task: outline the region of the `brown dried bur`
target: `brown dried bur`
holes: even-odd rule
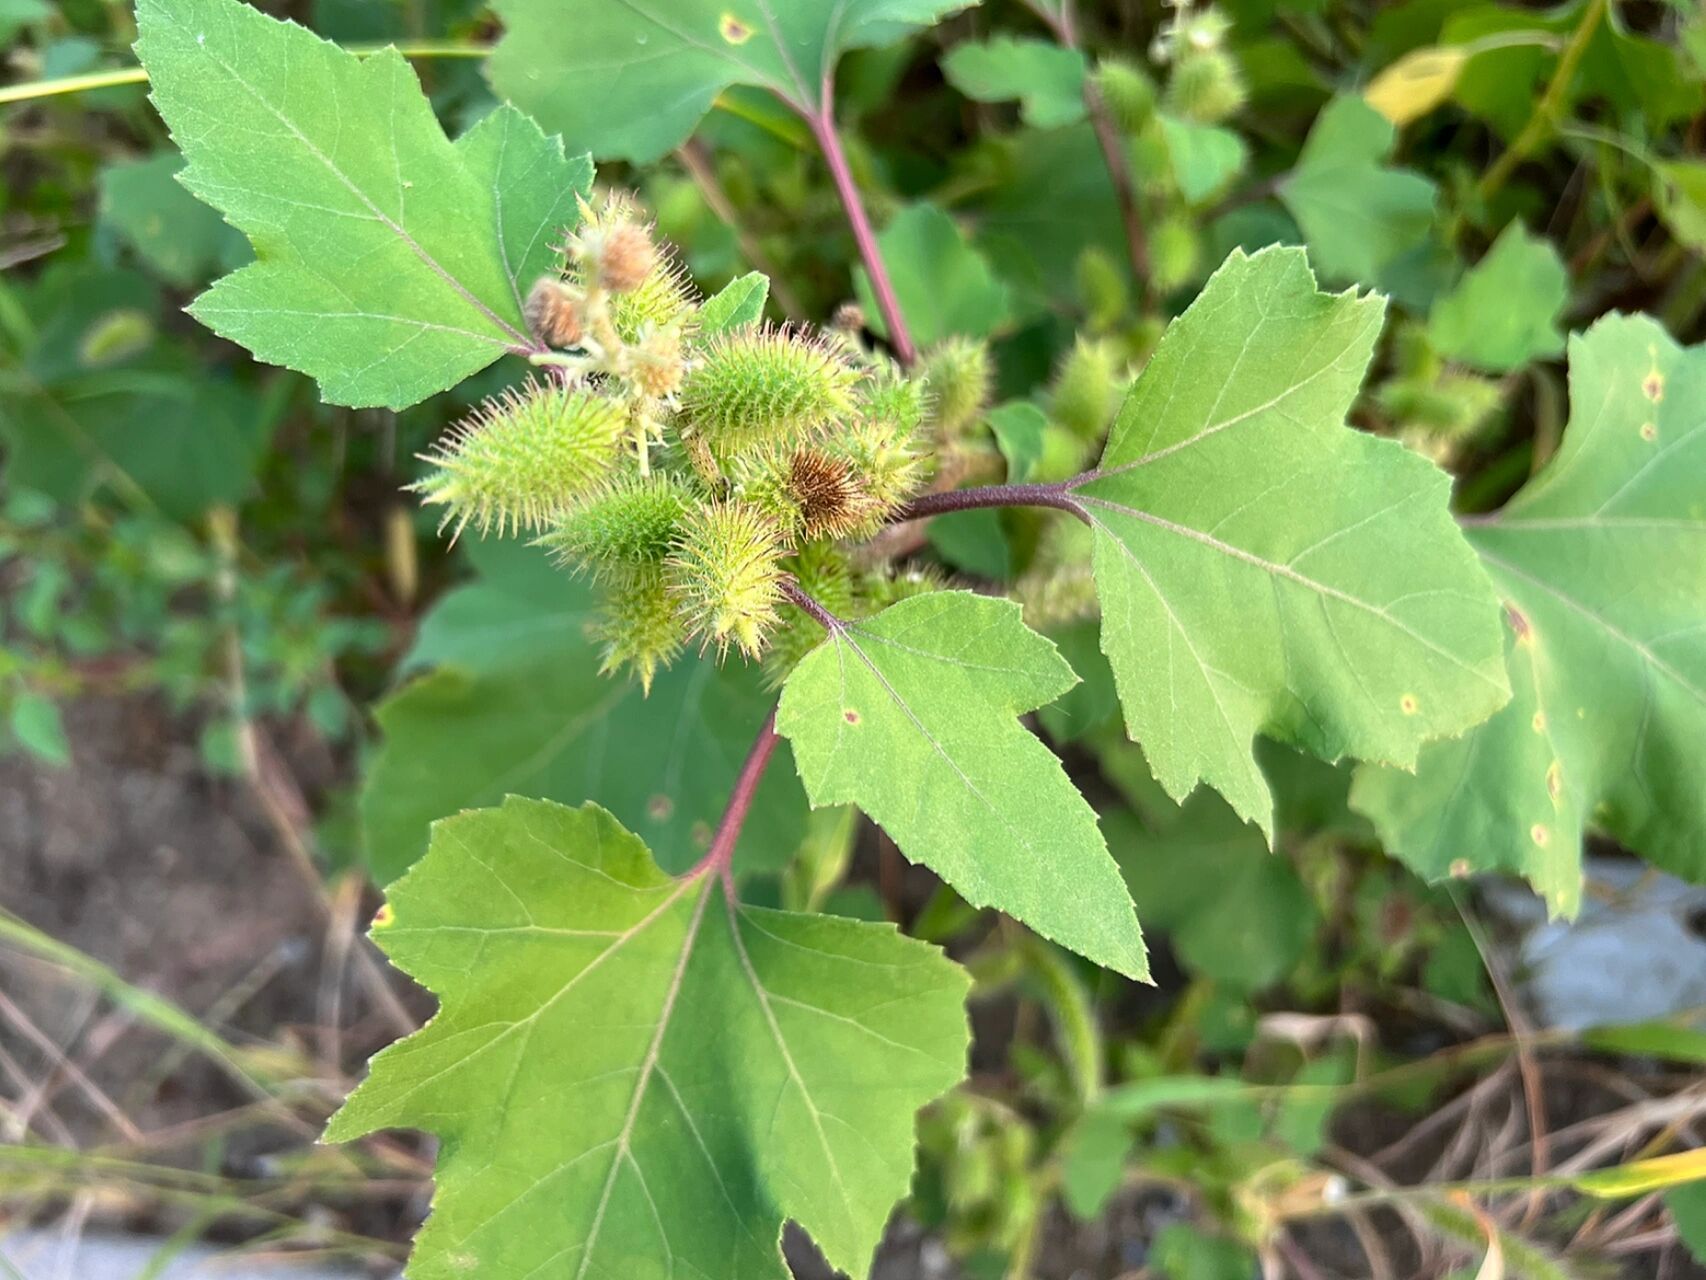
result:
[[[552,347],[563,348],[580,346],[585,338],[583,301],[576,291],[562,280],[547,276],[541,278],[532,288],[524,305],[524,317],[534,336]]]

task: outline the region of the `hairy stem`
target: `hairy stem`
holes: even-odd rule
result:
[[[732,860],[736,845],[768,763],[779,740],[774,727],[777,710],[773,707],[763,723],[742,766],[708,851],[690,874],[716,873],[722,877],[727,893],[733,894]]]
[[[845,622],[831,613],[818,601],[800,587],[797,581],[790,577],[782,579],[781,590],[790,602],[803,611],[827,631],[832,634],[845,628]]]
[[[892,518],[897,523],[953,512],[982,508],[1014,506],[1038,506],[1067,511],[1083,522],[1090,523],[1089,517],[1082,505],[1073,495],[1073,489],[1086,477],[1076,477],[1070,481],[1048,484],[1012,484],[977,487],[925,494],[911,501]]]
[[[826,160],[839,197],[851,227],[861,260],[869,277],[892,346],[901,364],[909,366],[916,362],[917,351],[907,326],[848,163],[826,96],[825,105],[805,118]]]

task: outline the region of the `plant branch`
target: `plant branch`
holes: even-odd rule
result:
[[[147,73],[142,67],[136,66],[30,82],[0,88],[0,105],[15,102],[147,82]],[[393,46],[407,58],[485,58],[493,46],[452,41],[418,41],[398,43],[346,45],[347,51],[361,55],[376,53]]]
[[[774,727],[777,710],[773,707],[763,723],[742,766],[708,852],[689,874],[695,876],[714,872],[722,877],[726,892],[732,897],[734,890],[732,872],[733,853],[766,768],[779,740]]]
[[[796,580],[786,576],[781,583],[781,590],[791,603],[803,611],[827,631],[833,634],[844,629],[847,623],[833,614],[800,586]]]
[[[768,276],[770,295],[789,319],[803,318],[805,311],[775,264],[768,256],[755,236],[745,227],[710,163],[704,144],[697,139],[690,139],[675,150],[677,157],[711,210],[733,233],[742,254],[750,265]]]
[[[1017,506],[1048,507],[1068,512],[1085,523],[1091,522],[1083,506],[1073,495],[1073,489],[1087,477],[1076,477],[1072,480],[1048,484],[1015,484],[984,486],[925,494],[911,501],[893,516],[893,524],[954,512],[982,508]]]
[[[1552,78],[1520,133],[1489,169],[1476,189],[1477,201],[1484,206],[1526,158],[1556,131],[1564,112],[1566,95],[1592,38],[1604,17],[1607,6],[1606,0],[1591,0],[1579,24],[1560,57]]]
[[[1086,75],[1083,94],[1089,118],[1101,149],[1115,193],[1124,229],[1128,255],[1143,309],[1147,309],[1150,301],[1150,265],[1147,236],[1138,202],[1130,164],[1116,125],[1109,113],[1099,87],[1092,76]]]
[[[826,94],[824,106],[804,117],[825,158],[882,315],[891,345],[902,365],[910,366],[916,362],[917,351],[907,326],[845,154]]]

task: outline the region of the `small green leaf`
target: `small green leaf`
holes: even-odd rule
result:
[[[1428,241],[1433,223],[1437,193],[1434,184],[1416,173],[1385,166],[1397,136],[1392,123],[1357,96],[1340,96],[1323,110],[1309,135],[1292,174],[1280,187],[1280,198],[1302,228],[1313,261],[1327,280],[1377,284],[1390,266]]]
[[[968,243],[955,221],[944,211],[930,204],[917,204],[902,210],[878,236],[878,247],[914,340],[925,348],[950,335],[985,337],[1003,326],[1008,316],[1007,289],[995,276],[986,258]],[[870,327],[881,336],[889,336],[869,280],[862,267],[855,270],[856,287]]]
[[[769,90],[803,117],[818,115],[830,106],[823,98],[841,54],[852,48],[887,45],[975,0],[846,0],[830,6],[818,0],[634,0],[578,7],[568,22],[559,0],[496,0],[506,31],[488,63],[496,91],[563,136],[572,150],[643,163],[656,159],[688,138],[722,91],[738,84]]]
[[[1706,249],[1706,163],[1698,161],[1672,161],[1653,165],[1654,189],[1658,213],[1680,243],[1695,250]]]
[[[367,769],[361,803],[371,866],[381,883],[394,879],[425,852],[431,821],[521,790],[564,802],[598,801],[647,838],[665,868],[681,871],[703,855],[748,745],[769,708],[760,672],[743,664],[684,659],[656,678],[649,697],[635,683],[599,676],[599,654],[586,632],[594,608],[590,588],[552,566],[536,547],[494,541],[471,544],[481,578],[446,595],[425,618],[404,671],[435,667],[383,701],[375,712],[386,739]],[[778,866],[797,849],[806,827],[804,798],[784,761],[767,774],[748,819],[738,865]]]
[[[855,803],[882,826],[907,856],[936,870],[968,902],[1005,911],[1060,944],[1131,977],[1147,975],[1142,940],[1125,891],[1088,806],[1051,752],[1018,723],[1017,717],[1060,696],[1076,679],[1050,642],[1026,628],[1014,603],[955,591],[914,597],[865,620],[839,627],[800,664],[784,686],[776,728],[793,743],[801,779],[813,804]]]
[[[799,1222],[835,1268],[863,1275],[895,1201],[906,1192],[913,1164],[914,1112],[961,1078],[967,1045],[966,976],[935,949],[884,926],[738,905],[712,873],[670,881],[641,842],[602,810],[511,798],[502,805],[440,821],[427,857],[389,892],[389,916],[372,934],[397,965],[436,992],[443,1006],[427,1027],[375,1057],[368,1077],[327,1125],[327,1140],[342,1142],[385,1127],[428,1128],[443,1140],[433,1211],[417,1241],[409,1272],[420,1280],[467,1276],[689,1276],[710,1280],[787,1280],[778,1242],[784,1220]]]
[[[1505,372],[1538,358],[1551,358],[1563,353],[1564,339],[1556,324],[1570,293],[1566,267],[1549,242],[1529,235],[1519,222],[1512,222],[1481,261],[1451,291],[1436,302],[1428,318],[1428,338],[1440,355],[1488,372]]]
[[[930,521],[926,531],[930,546],[951,568],[973,576],[999,582],[1007,580],[1013,571],[1011,550],[998,510],[986,508],[940,515]]]
[[[446,138],[409,65],[393,48],[359,59],[294,24],[274,20],[238,0],[140,0],[137,51],[150,76],[152,97],[188,162],[182,182],[250,237],[259,260],[214,284],[191,308],[196,317],[265,360],[312,375],[334,404],[403,408],[451,386],[529,340],[522,314],[522,296],[554,258],[553,242],[574,222],[577,196],[590,190],[591,164],[564,158],[560,143],[510,107],[500,107],[455,145]]]
[[[26,691],[21,693],[13,700],[10,717],[10,726],[13,734],[29,753],[45,763],[63,767],[71,762],[70,748],[63,727],[58,706],[52,699],[40,694]]]
[[[1048,419],[1041,410],[1029,402],[1017,401],[999,406],[987,414],[987,420],[1008,468],[1007,478],[1009,482],[1019,483],[1029,480],[1043,456],[1045,434],[1048,427]]]
[[[1679,1238],[1697,1263],[1706,1265],[1706,1178],[1673,1187],[1664,1194],[1664,1201],[1672,1216]]]
[[[1083,53],[1047,40],[999,36],[983,42],[969,41],[957,45],[942,61],[942,68],[950,84],[968,97],[981,102],[1020,101],[1022,122],[1036,127],[1047,128],[1075,123],[1085,117],[1084,83],[1087,72]]]
[[[1320,922],[1312,900],[1287,857],[1269,852],[1261,831],[1239,819],[1221,799],[1209,792],[1197,792],[1160,831],[1146,831],[1119,813],[1104,817],[1109,844],[1124,873],[1140,918],[1150,930],[1165,930],[1187,971],[1244,992],[1260,991],[1292,973]]]
[[[707,337],[732,329],[758,323],[762,318],[769,287],[768,278],[756,271],[737,278],[704,303],[700,313],[700,334]]]
[[[1343,426],[1382,322],[1378,298],[1319,294],[1302,251],[1278,248],[1229,258],[1186,313],[1172,324],[1121,410],[1099,469],[1075,490],[1095,528],[1094,571],[1103,607],[1102,645],[1112,662],[1128,726],[1169,795],[1180,800],[1201,780],[1221,791],[1239,814],[1272,834],[1271,796],[1251,750],[1258,732],[1332,760],[1347,754],[1409,766],[1424,739],[1463,732],[1507,701],[1496,599],[1448,511],[1449,481],[1438,469],[1401,446]]]
[[[1570,341],[1571,420],[1555,458],[1499,513],[1467,530],[1505,604],[1507,653],[1514,698],[1508,707],[1465,737],[1425,749],[1413,774],[1365,767],[1358,774],[1351,799],[1373,820],[1386,846],[1423,875],[1437,879],[1456,871],[1500,868],[1527,876],[1555,914],[1574,914],[1581,899],[1581,843],[1587,827],[1604,830],[1653,861],[1691,879],[1706,877],[1706,793],[1696,778],[1706,731],[1706,479],[1706,347],[1682,349],[1652,319],[1615,316]]]
[[[1202,203],[1220,193],[1248,164],[1249,150],[1242,137],[1232,130],[1220,126],[1184,120],[1162,114],[1160,121],[1172,164],[1173,174],[1181,195],[1192,204]]]

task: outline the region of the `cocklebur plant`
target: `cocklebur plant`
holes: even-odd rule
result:
[[[788,41],[724,12],[703,30],[678,30],[623,8],[573,57],[632,53],[636,23],[678,82],[662,117],[613,100],[629,156],[657,155],[731,82],[757,82],[808,123],[847,207],[894,358],[846,331],[766,326],[761,276],[701,299],[629,199],[592,196],[592,165],[509,104],[451,142],[396,51],[359,58],[234,0],[141,0],[138,49],[194,190],[250,238],[257,257],[198,298],[193,313],[258,356],[310,374],[332,403],[404,409],[509,356],[515,383],[431,451],[417,493],[464,536],[522,530],[564,566],[504,595],[507,628],[427,638],[476,667],[507,646],[526,653],[488,751],[546,721],[548,741],[499,774],[550,777],[554,801],[466,793],[478,760],[392,775],[437,821],[426,850],[399,857],[375,940],[442,1000],[432,1024],[384,1052],[327,1128],[331,1141],[414,1125],[443,1138],[434,1210],[416,1245],[411,1276],[784,1275],[777,1236],[792,1217],[837,1267],[861,1274],[911,1173],[914,1114],[964,1073],[967,976],[936,949],[885,926],[747,901],[738,860],[792,852],[759,799],[783,755],[813,806],[855,806],[973,907],[996,909],[1117,975],[1147,977],[1145,942],[1094,810],[1023,716],[1065,696],[1079,677],[1037,625],[1095,619],[1126,729],[1174,800],[1205,783],[1272,841],[1275,805],[1253,744],[1268,736],[1329,761],[1359,760],[1358,801],[1400,855],[1438,875],[1443,834],[1471,833],[1568,911],[1589,821],[1679,864],[1706,823],[1679,763],[1699,729],[1700,631],[1668,601],[1698,602],[1701,547],[1686,471],[1654,464],[1697,447],[1700,360],[1642,321],[1607,321],[1574,345],[1579,402],[1610,405],[1505,512],[1461,526],[1443,472],[1401,444],[1347,426],[1386,315],[1378,294],[1321,289],[1301,248],[1232,252],[1149,351],[1148,314],[1068,355],[1046,405],[995,405],[991,347],[948,328],[919,355],[835,135],[829,78],[799,81],[796,44],[822,56],[928,21],[954,4],[802,14]],[[951,513],[1020,507],[1045,520],[1023,602],[961,588],[904,560],[907,529]],[[1115,122],[1151,138],[1217,128],[1243,97],[1206,14],[1177,24],[1166,91],[1150,112],[1130,93]],[[584,128],[596,93],[577,76],[516,70],[564,35],[515,0],[493,72],[559,128]],[[720,691],[747,663],[779,696],[717,703],[752,741],[742,761],[723,736],[680,745],[706,719],[655,713]],[[632,725],[673,779],[662,792],[605,769],[590,740]],[[667,857],[628,828],[670,823],[710,775],[729,784],[718,824],[680,822]],[[1171,165],[1150,191],[1165,219],[1210,197],[1224,179]],[[1201,244],[1183,220],[1142,286],[1190,284]],[[1608,556],[1649,587],[1628,628],[1604,625],[1614,589],[1595,572]],[[1006,460],[1010,483],[956,489],[970,458]],[[1670,804],[1654,804],[1629,760],[1650,760]],[[556,720],[562,679],[597,688]],[[1547,551],[1567,539],[1597,538],[1594,554]]]

